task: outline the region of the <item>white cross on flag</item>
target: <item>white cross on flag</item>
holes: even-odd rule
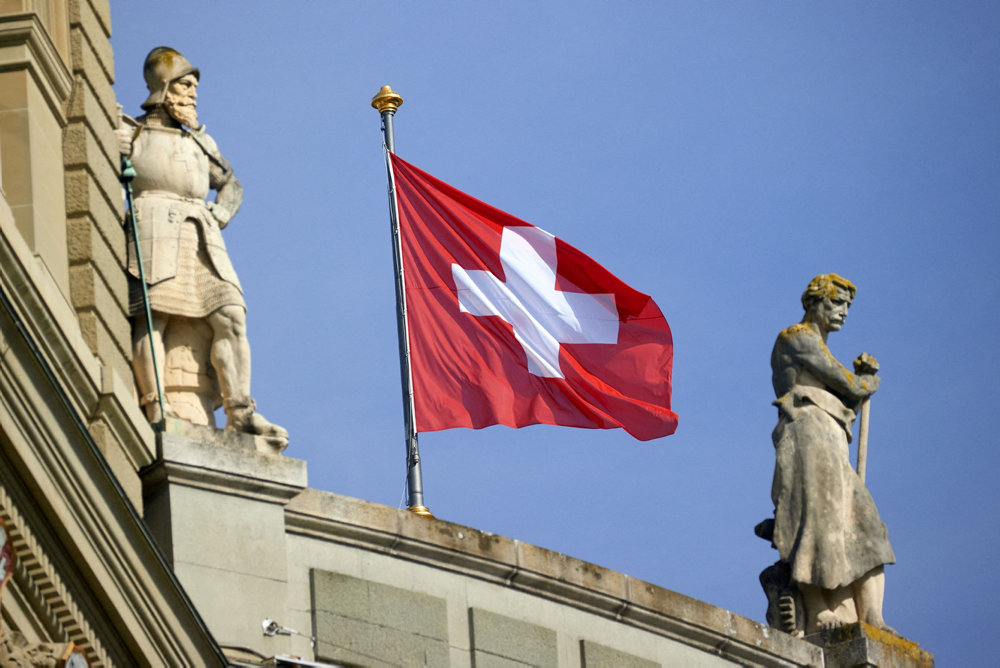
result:
[[[519,427],[538,423],[591,428],[623,428],[641,441],[669,435],[675,431],[678,417],[670,410],[672,339],[666,320],[651,298],[630,288],[589,257],[541,229],[466,195],[393,155],[391,159],[399,215],[416,427],[418,433],[458,427],[480,428],[495,424]]]

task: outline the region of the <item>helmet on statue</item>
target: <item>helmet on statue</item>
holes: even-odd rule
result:
[[[200,81],[200,71],[194,67],[176,50],[170,47],[160,46],[150,51],[144,63],[143,73],[150,95],[141,106],[145,111],[163,103],[167,89],[170,83],[188,74],[192,74]]]

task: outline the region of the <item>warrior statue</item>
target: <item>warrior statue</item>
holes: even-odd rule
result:
[[[118,132],[121,153],[134,165],[132,213],[135,217],[152,319],[152,331],[148,331],[134,237],[129,233],[130,313],[133,317],[133,365],[141,402],[151,423],[172,416],[214,426],[212,412],[221,402],[227,417],[227,429],[264,436],[287,445],[287,432],[259,415],[250,396],[250,349],[246,335],[246,307],[239,281],[228,256],[220,230],[226,227],[242,202],[242,187],[214,141],[197,122],[196,102],[200,73],[177,51],[166,46],[151,50],[144,63],[144,76],[150,95],[142,105],[145,115],[122,124]],[[206,405],[204,412],[192,407],[184,396],[193,394]],[[156,380],[157,375],[166,385],[162,415]],[[202,379],[190,382],[185,394],[184,372]],[[213,202],[205,202],[210,190],[217,191]]]
[[[854,374],[837,361],[826,347],[828,333],[841,329],[856,291],[854,284],[835,274],[815,276],[802,296],[804,320],[780,332],[771,356],[772,376],[779,416],[773,435],[776,459],[772,488],[775,516],[757,526],[758,535],[771,540],[781,560],[760,575],[770,603],[767,620],[774,626],[801,635],[860,621],[892,632],[883,619],[884,565],[896,562],[886,528],[865,485],[850,464],[848,446],[852,437],[851,427],[861,404],[880,387],[876,359],[863,353],[854,363]]]

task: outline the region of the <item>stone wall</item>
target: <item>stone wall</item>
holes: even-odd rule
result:
[[[38,275],[30,279],[58,335],[83,344],[98,366],[95,393],[75,392],[79,410],[95,439],[137,508],[142,506],[137,470],[151,462],[153,434],[137,409],[130,362],[131,330],[126,311],[127,291],[122,191],[118,181],[119,159],[114,131],[119,119],[113,88],[114,67],[110,41],[110,10],[107,0],[0,0],[0,206],[13,218],[18,238],[34,258],[28,269]]]
[[[763,666],[823,665],[823,651],[814,645],[716,607],[587,562],[495,534],[356,499],[306,488],[305,462],[266,453],[266,445],[251,437],[168,420],[166,432],[159,436],[163,460],[144,472],[147,518],[153,532],[216,638],[232,657],[292,655],[339,665],[362,666],[420,665],[449,666],[537,665],[570,667],[679,665],[692,666],[758,665]],[[262,622],[268,618],[297,633],[263,635]]]
[[[65,166],[65,213],[71,300],[84,342],[101,365],[101,384],[98,402],[86,408],[91,433],[137,507],[141,508],[141,494],[137,471],[151,461],[152,433],[137,409],[131,366],[131,326],[127,314],[126,244],[123,223],[123,193],[118,179],[120,161],[114,129],[118,126],[118,107],[113,89],[114,65],[110,43],[111,27],[110,9],[107,0],[68,0],[68,17],[72,90],[66,106],[66,124],[63,136],[63,158]]]
[[[801,639],[720,608],[581,560],[485,531],[307,487],[306,462],[270,453],[265,439],[207,428],[168,418],[165,432],[158,436],[162,459],[144,472],[147,523],[229,659],[243,666],[275,665],[267,657],[291,656],[332,665],[375,667],[409,665],[470,667],[525,666],[648,668],[655,666],[822,666],[826,668],[861,665],[907,668],[933,667],[933,658],[915,643],[858,623],[821,638]]]
[[[67,106],[67,122],[64,137],[67,230],[72,303],[78,314],[85,341],[102,363],[126,380],[132,376],[129,365],[131,333],[126,311],[127,287],[125,271],[125,244],[122,191],[118,178],[120,160],[114,130],[118,123],[117,101],[113,90],[114,66],[109,39],[111,33],[110,10],[105,0],[71,0],[69,21],[72,46],[71,68],[73,80],[72,93]]]

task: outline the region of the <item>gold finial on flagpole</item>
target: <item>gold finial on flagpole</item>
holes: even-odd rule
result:
[[[410,365],[410,351],[406,315],[403,273],[403,262],[400,240],[398,206],[396,201],[394,180],[389,154],[394,153],[394,136],[392,119],[397,109],[403,102],[403,98],[385,84],[371,101],[371,106],[380,112],[385,147],[387,151],[386,157],[395,276],[395,286],[397,309],[397,331],[399,343],[404,415],[407,477],[406,493],[409,512],[422,517],[435,518],[424,504],[418,440],[414,415],[412,371]]]
[[[371,106],[381,113],[387,111],[394,112],[403,104],[403,99],[400,95],[393,91],[389,85],[383,85],[378,94],[371,99]]]

